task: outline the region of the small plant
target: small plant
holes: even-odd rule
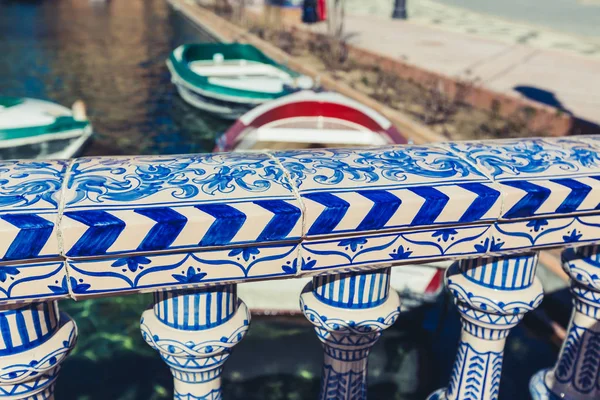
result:
[[[424,88],[424,94],[423,101],[424,111],[422,119],[428,125],[444,124],[448,123],[461,107],[465,105],[465,99],[471,91],[476,83],[476,80],[457,80],[454,87],[453,94],[448,88],[440,79],[430,81]]]
[[[500,102],[494,102],[488,120],[480,124],[476,136],[479,138],[501,138],[518,137],[541,136],[548,136],[549,129],[551,125],[551,120],[546,122],[537,127],[533,127],[532,121],[538,113],[535,109],[527,106],[519,108],[507,116],[502,116],[500,112]]]
[[[400,90],[401,82],[401,78],[396,74],[383,70],[379,66],[375,66],[373,70],[375,77],[375,82],[371,83],[373,91],[371,97],[378,101],[390,106],[394,103],[394,99],[397,97]]]

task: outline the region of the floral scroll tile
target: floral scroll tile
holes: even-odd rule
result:
[[[501,219],[508,220],[543,216],[587,213],[600,209],[600,143],[580,138],[545,138],[543,139],[515,139],[480,142],[457,142],[439,146],[452,150],[478,167],[484,173],[498,183],[499,187],[503,194],[503,206]]]
[[[45,258],[57,258],[59,254],[56,225],[62,185],[68,163],[64,161],[0,161],[0,238],[0,261],[15,261]]]
[[[318,236],[373,231],[387,231],[419,226],[442,225],[461,223],[483,223],[497,219],[501,208],[500,193],[490,180],[476,170],[471,164],[447,150],[423,146],[397,146],[377,149],[348,149],[274,152],[273,156],[279,160],[298,189],[306,210],[305,221],[305,233],[309,240]]]
[[[66,204],[62,224],[66,256],[70,258],[124,254],[134,252],[149,252],[180,249],[212,248],[233,245],[287,241],[299,241],[302,233],[302,213],[301,208],[283,171],[268,155],[257,153],[233,153],[162,157],[103,158],[77,159],[71,168],[65,192]]]
[[[295,275],[298,271],[298,244],[291,244],[202,251],[171,254],[115,257],[96,260],[68,260],[69,275],[72,282],[72,297],[77,298],[97,295],[103,293],[117,293],[151,291],[161,288],[179,288],[196,286],[218,282],[232,282],[260,278],[283,277]]]

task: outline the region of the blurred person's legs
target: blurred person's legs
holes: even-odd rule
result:
[[[393,13],[391,18],[398,19],[407,19],[406,0],[395,0]]]

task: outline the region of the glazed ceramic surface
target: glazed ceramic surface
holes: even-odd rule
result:
[[[568,336],[556,366],[533,377],[530,390],[536,399],[564,398],[590,400],[598,397],[598,309],[598,244],[600,240],[600,137],[572,137],[385,147],[376,149],[312,150],[148,157],[84,158],[67,161],[6,161],[0,165],[0,399],[51,400],[60,364],[75,344],[77,333],[74,322],[58,312],[55,298],[83,298],[116,293],[154,291],[155,303],[141,316],[141,332],[147,343],[158,351],[174,376],[175,400],[221,399],[221,371],[234,346],[243,339],[251,324],[248,308],[237,296],[236,282],[314,276],[300,297],[300,308],[314,327],[324,349],[321,399],[350,400],[367,398],[367,361],[370,350],[385,329],[395,323],[401,310],[397,291],[390,290],[390,267],[441,260],[457,260],[446,272],[446,284],[462,317],[462,335],[449,385],[432,394],[429,399],[498,399],[505,339],[516,324],[543,300],[542,286],[535,276],[538,248],[565,247],[564,268],[570,275],[576,305]]]
[[[3,162],[0,186],[0,249],[3,265],[0,269],[0,295],[6,301],[66,296],[79,297],[217,283],[362,269],[435,260],[488,256],[552,246],[575,245],[600,242],[600,142],[597,137],[574,137],[566,139],[530,139],[357,149],[207,154],[178,156],[85,158],[69,161]]]

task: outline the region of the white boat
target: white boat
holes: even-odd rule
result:
[[[74,104],[72,109],[47,101],[25,98],[0,97],[0,159],[61,159],[74,157],[92,135],[92,127],[87,118],[83,102],[79,101]]]
[[[389,120],[374,110],[343,95],[331,92],[319,92],[309,90],[299,92],[268,102],[253,109],[242,116],[217,141],[215,151],[231,151],[317,148],[357,146],[375,146],[407,143],[406,139],[397,131]],[[298,300],[302,289],[311,278],[298,279],[244,283],[237,288],[241,297],[256,314],[300,314]],[[416,266],[411,265],[393,268],[391,275],[391,287],[400,292],[405,310],[437,300],[442,292],[443,286],[443,273],[449,263],[442,262]]]

